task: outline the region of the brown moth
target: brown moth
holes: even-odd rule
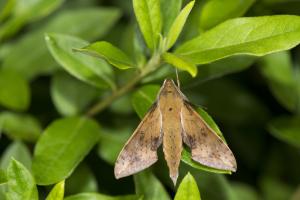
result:
[[[224,170],[236,171],[236,161],[232,152],[226,144],[207,124],[192,107],[184,95],[174,83],[173,81],[167,79],[161,88],[156,101],[152,106],[131,137],[127,142],[120,153],[115,164],[114,174],[117,179],[134,174],[154,164],[157,160],[157,149],[163,143],[163,151],[169,170],[170,176],[175,186],[177,180],[179,167],[183,146],[182,141],[191,149],[192,159],[206,166]]]

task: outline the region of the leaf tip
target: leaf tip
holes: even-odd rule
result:
[[[190,73],[193,78],[195,78],[197,76],[198,72],[197,66],[191,70],[190,70],[189,74]]]

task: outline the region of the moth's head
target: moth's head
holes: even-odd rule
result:
[[[172,79],[165,79],[163,84],[163,88],[176,88],[177,87]]]
[[[165,79],[165,80],[162,86],[160,91],[159,96],[163,95],[165,97],[169,97],[167,96],[174,97],[174,95],[178,95],[178,92],[179,90],[173,81],[174,80],[169,79]]]

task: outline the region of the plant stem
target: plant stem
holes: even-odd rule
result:
[[[112,92],[110,96],[103,100],[97,103],[88,110],[86,114],[88,116],[93,116],[97,114],[109,106],[112,102],[120,97],[129,91],[143,78],[147,75],[152,72],[157,68],[159,67],[160,63],[160,55],[155,54],[147,63],[142,69],[139,74],[129,81],[128,83]]]

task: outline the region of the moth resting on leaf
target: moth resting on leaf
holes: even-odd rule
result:
[[[134,174],[154,164],[157,160],[157,149],[163,143],[163,151],[169,170],[170,176],[175,186],[178,176],[178,170],[181,158],[181,154],[183,147],[183,142],[191,149],[192,159],[206,166],[219,169],[232,171],[235,172],[237,168],[236,161],[232,152],[226,144],[207,124],[192,107],[184,95],[172,80],[167,79],[161,88],[156,101],[152,106],[131,137],[127,142],[120,153],[115,164],[114,174],[117,179]]]

